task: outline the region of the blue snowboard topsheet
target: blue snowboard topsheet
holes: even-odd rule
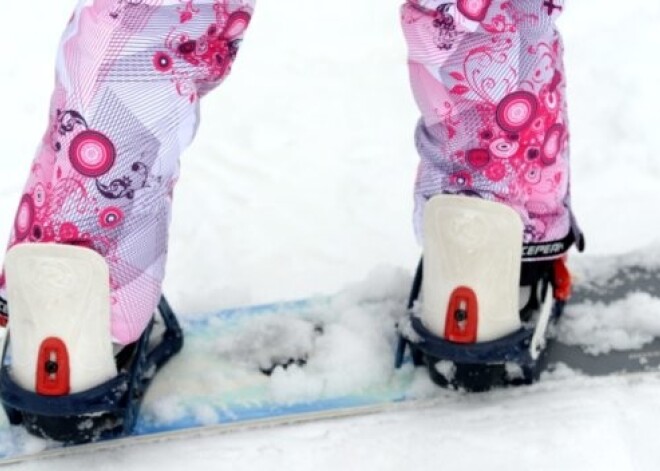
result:
[[[263,388],[259,391],[261,401],[255,402],[237,400],[244,392],[239,384],[234,389],[222,391],[208,397],[196,396],[190,399],[194,406],[213,404],[220,395],[226,399],[222,406],[212,405],[218,423],[246,422],[285,416],[292,416],[336,409],[341,410],[371,405],[380,403],[401,401],[407,398],[406,390],[412,377],[409,371],[395,374],[396,378],[391,381],[386,381],[376,387],[346,395],[330,396],[324,394],[318,398],[279,403],[268,396],[268,377],[255,366],[253,373]],[[182,321],[185,334],[184,350],[175,361],[183,362],[199,338],[207,338],[225,326],[233,326],[237,328],[258,318],[278,318],[283,315],[307,318],[312,313],[329,308],[330,299],[310,299],[290,302],[269,304],[224,310]],[[148,395],[135,431],[137,435],[151,434],[209,425],[212,421],[201,419],[194,414],[188,414],[171,421],[164,421],[151,412],[149,404],[150,397]],[[167,365],[161,374],[167,375],[169,370]],[[254,395],[254,389],[248,387],[250,395]]]

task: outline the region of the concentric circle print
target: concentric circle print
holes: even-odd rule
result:
[[[46,191],[44,187],[41,183],[38,183],[32,192],[33,201],[36,208],[42,208],[46,204],[47,196]]]
[[[533,122],[531,126],[532,131],[536,133],[543,133],[545,129],[545,120],[543,116],[538,116]]]
[[[103,210],[99,215],[99,223],[102,227],[107,229],[111,229],[116,227],[123,221],[124,217],[123,211],[119,208],[115,207],[108,207]]]
[[[480,22],[484,20],[491,4],[492,0],[457,0],[457,8],[462,15],[470,20]]]
[[[507,95],[499,104],[496,111],[496,116],[497,122],[501,129],[507,132],[518,132],[522,131],[528,127],[536,117],[538,109],[538,101],[535,95],[529,92],[519,91]]]
[[[28,194],[24,194],[20,201],[16,216],[15,215],[14,227],[17,240],[24,240],[30,233],[35,217],[35,209],[32,197]]]
[[[559,110],[559,97],[557,92],[547,92],[543,97],[544,104],[549,111],[553,112]]]
[[[541,180],[542,173],[541,171],[541,167],[537,165],[531,165],[525,170],[524,177],[527,182],[531,184],[538,184]]]
[[[155,54],[153,58],[153,64],[156,69],[160,72],[165,73],[171,71],[173,67],[173,62],[171,56],[165,52],[160,51]]]
[[[490,151],[495,157],[503,159],[509,158],[515,155],[518,151],[520,147],[519,143],[510,141],[504,138],[499,138],[491,143],[490,147]]]
[[[114,164],[116,155],[114,144],[103,134],[97,131],[89,130],[85,130],[76,135],[72,141],[69,148],[69,157],[71,164],[79,174],[92,178],[96,178],[101,176],[108,172]]]
[[[564,125],[557,123],[550,128],[546,134],[542,148],[541,157],[543,164],[547,166],[552,165],[556,162],[557,157],[561,150],[562,139],[565,129]]]

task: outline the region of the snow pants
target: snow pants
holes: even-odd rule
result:
[[[49,125],[34,161],[14,221],[10,244],[48,242],[85,246],[103,255],[110,268],[112,335],[115,342],[127,344],[137,339],[151,319],[159,298],[165,270],[172,195],[178,175],[180,155],[194,137],[199,119],[199,100],[227,77],[252,14],[255,0],[81,0],[61,39]],[[418,233],[424,201],[436,193],[462,193],[505,203],[517,210],[524,222],[526,243],[542,245],[564,240],[570,232],[568,145],[562,43],[553,23],[563,8],[561,0],[409,0],[402,8],[402,25],[409,47],[409,65],[413,92],[422,114],[415,137],[421,159],[416,186],[415,220]],[[0,296],[4,296],[4,279],[0,276]]]

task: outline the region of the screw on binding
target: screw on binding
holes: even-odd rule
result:
[[[455,311],[454,316],[455,320],[459,323],[464,323],[468,318],[468,313],[466,309],[465,303],[463,302],[460,308]]]
[[[59,367],[57,361],[51,360],[46,361],[46,362],[44,366],[45,370],[49,375],[54,375],[58,373]]]
[[[44,340],[41,344],[39,351],[39,359],[36,374],[36,393],[43,396],[60,396],[69,394],[70,390],[70,373],[69,356],[66,346],[62,340],[56,337],[51,337]]]
[[[447,308],[445,320],[445,338],[452,342],[467,344],[468,343],[475,343],[477,339],[478,313],[478,306],[476,294],[471,288],[465,286],[458,287],[451,293]]]

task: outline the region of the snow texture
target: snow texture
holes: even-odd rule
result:
[[[569,345],[581,345],[589,353],[596,355],[612,351],[638,348],[652,341],[654,337],[660,336],[660,299],[652,297],[646,293],[634,293],[623,299],[610,304],[596,303],[586,303],[571,307],[566,313],[557,330],[559,340]]]
[[[408,88],[404,46],[398,23],[398,0],[310,2],[261,1],[231,78],[202,105],[202,121],[197,140],[182,158],[182,177],[176,193],[166,291],[178,311],[186,316],[223,307],[337,292],[349,282],[367,277],[375,297],[383,281],[366,275],[375,266],[387,264],[412,270],[419,255],[410,223],[416,159],[411,133],[418,114]],[[469,396],[449,392],[422,409],[347,420],[172,443],[20,466],[27,470],[118,469],[125,471],[146,469],[325,470],[351,469],[374,470],[425,469],[431,462],[444,469],[479,470],[656,470],[660,455],[656,436],[660,413],[660,380],[656,378],[588,380],[561,368],[534,387]],[[573,202],[581,227],[587,233],[589,254],[623,254],[640,248],[639,262],[649,265],[660,262],[660,160],[657,155],[657,111],[660,107],[660,64],[653,58],[660,49],[660,3],[646,0],[569,1],[561,24],[566,42],[573,152]],[[0,185],[0,236],[8,233],[33,153],[45,129],[56,43],[75,1],[30,0],[30,16],[24,2],[6,2],[2,9],[6,47],[0,49],[4,120],[0,130],[3,158]],[[365,351],[348,333],[329,331],[314,339],[309,326],[299,325],[303,337],[292,349],[314,348],[309,367],[330,373],[343,367],[318,354],[324,349],[345,348],[344,362]],[[288,395],[308,371],[295,368],[274,373],[273,389]],[[639,295],[602,310],[614,321],[617,311],[635,312],[658,302]],[[334,387],[376,373],[363,366],[348,374],[333,376]],[[344,311],[346,323],[369,333],[373,320]],[[624,339],[636,338],[626,321],[616,321]],[[420,394],[430,391],[429,381],[421,375],[417,384]],[[162,413],[177,416],[176,404],[161,403]],[[609,337],[587,325],[584,336]],[[383,368],[392,358],[383,358],[371,367]],[[198,410],[198,417],[212,420],[208,410]],[[585,305],[581,314],[591,314],[596,307]],[[655,321],[637,320],[656,330]],[[598,273],[604,265],[581,269]],[[261,326],[267,341],[269,326]],[[26,443],[43,446],[26,436]],[[609,338],[611,348],[621,347]]]

